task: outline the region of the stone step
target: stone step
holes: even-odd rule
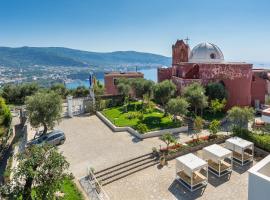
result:
[[[103,182],[101,182],[102,186],[104,186],[121,179],[138,172],[155,165],[159,163],[158,161],[154,160],[152,160],[136,166],[123,171],[120,172],[122,173],[113,174],[112,176],[108,177],[104,180],[100,180]]]
[[[147,153],[149,154],[145,154],[134,158],[120,163],[116,165],[114,165],[99,171],[94,173],[96,177],[97,176],[99,175],[97,174],[100,174],[104,172],[120,166],[122,166],[126,164],[134,161],[134,162],[138,161],[143,158],[146,157],[152,156],[152,153]]]
[[[130,162],[125,163],[117,166],[118,167],[111,168],[102,172],[103,173],[99,173],[96,177],[98,179],[107,175],[121,170],[127,168],[131,166],[134,166],[136,164],[141,163],[148,160],[149,162],[149,160],[153,160],[154,157],[150,155],[149,157],[143,157],[143,159],[137,159]]]

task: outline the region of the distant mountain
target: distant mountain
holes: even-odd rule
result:
[[[15,67],[33,66],[37,65],[50,66],[88,66],[103,67],[101,68],[124,66],[151,66],[170,65],[171,61],[171,58],[160,55],[155,54],[132,51],[119,51],[107,53],[90,52],[73,49],[58,47],[24,47],[16,48],[4,47],[0,47],[0,65],[4,66]]]

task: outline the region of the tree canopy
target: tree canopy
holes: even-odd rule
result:
[[[12,118],[11,113],[9,108],[6,104],[3,98],[1,96],[0,99],[0,138],[1,138],[6,135],[8,131],[7,130],[11,122]],[[1,141],[0,139],[0,143],[1,145]]]
[[[167,145],[167,149],[168,149],[169,145],[173,143],[176,143],[177,141],[175,137],[171,134],[169,133],[167,133],[161,136],[161,140]]]
[[[141,78],[137,78],[133,80],[132,79],[131,84],[133,89],[134,89],[136,96],[137,97],[141,98],[145,95],[149,95],[147,96],[151,97],[153,90],[154,82],[150,80],[148,80]]]
[[[167,104],[166,108],[167,112],[168,112],[173,115],[174,115],[174,120],[175,118],[176,120],[175,116],[179,115],[180,116],[186,115],[188,111],[189,104],[184,98],[178,97],[176,98],[170,99],[168,103]]]
[[[201,109],[201,112],[203,108],[207,107],[208,104],[207,97],[205,94],[205,90],[199,83],[195,82],[189,85],[190,86],[185,87],[184,92],[184,96],[187,100],[190,105],[194,108],[195,115],[197,115],[197,111],[199,107]]]
[[[219,120],[215,120],[211,121],[211,122],[209,126],[209,129],[210,133],[214,135],[218,132],[220,128],[220,124],[221,124]]]
[[[60,190],[61,185],[66,177],[70,177],[67,171],[69,164],[65,159],[63,155],[57,151],[57,149],[53,147],[48,145],[42,146],[33,146],[18,154],[17,161],[18,159],[18,166],[14,170],[14,175],[12,180],[7,184],[1,188],[1,195],[10,199],[19,199],[21,198],[27,200],[37,199],[50,200],[55,198],[55,192]],[[33,189],[35,190],[35,194],[32,193]]]
[[[24,104],[26,97],[34,94],[41,88],[35,83],[25,83],[20,85],[10,84],[5,84],[2,89],[2,96],[6,101],[7,103],[12,104],[20,104],[18,105]]]
[[[206,94],[209,98],[210,100],[219,99],[217,100],[222,100],[227,98],[227,92],[223,84],[222,83],[214,82],[213,83],[209,83],[206,87]]]
[[[66,97],[69,93],[68,89],[66,88],[64,84],[60,83],[55,83],[57,84],[52,85],[50,89],[62,97],[63,99],[66,98]]]
[[[226,99],[221,100],[217,99],[212,99],[214,100],[211,100],[210,104],[209,108],[210,106],[210,111],[215,114],[215,113],[223,111],[225,109],[226,103],[227,102]]]
[[[247,107],[242,108],[237,106],[235,106],[229,110],[228,113],[228,118],[234,127],[245,128],[247,128],[248,124],[248,122],[254,118],[254,112],[253,108]]]
[[[48,128],[52,129],[55,126],[56,122],[59,122],[62,112],[62,100],[60,96],[54,92],[39,92],[27,98],[26,103],[26,108],[29,119],[31,126],[37,128],[41,126],[45,127],[44,128],[43,134],[47,133]]]
[[[172,81],[166,80],[162,82],[155,85],[154,90],[154,97],[156,102],[161,104],[164,107],[171,98],[172,97],[174,96],[176,92],[176,88],[175,84]]]

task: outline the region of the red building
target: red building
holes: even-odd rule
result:
[[[269,78],[267,70],[252,70],[253,65],[248,63],[240,62],[226,62],[222,52],[218,46],[210,43],[201,43],[196,46],[190,51],[189,46],[182,40],[178,40],[172,47],[172,67],[168,68],[158,68],[158,81],[160,82],[167,79],[174,81],[180,94],[184,87],[193,82],[198,82],[204,85],[206,85],[211,82],[220,82],[224,85],[228,93],[228,100],[227,107],[229,108],[235,105],[242,106],[256,105],[264,104],[265,97],[268,93]]]
[[[144,74],[139,72],[112,72],[108,73],[105,73],[104,77],[105,93],[108,94],[113,95],[117,95],[118,93],[116,84],[116,80],[122,78],[144,78]]]

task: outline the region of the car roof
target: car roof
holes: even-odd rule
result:
[[[60,134],[64,134],[64,132],[60,130],[53,130],[53,131],[48,133],[47,136],[48,137],[52,137],[53,135]]]

